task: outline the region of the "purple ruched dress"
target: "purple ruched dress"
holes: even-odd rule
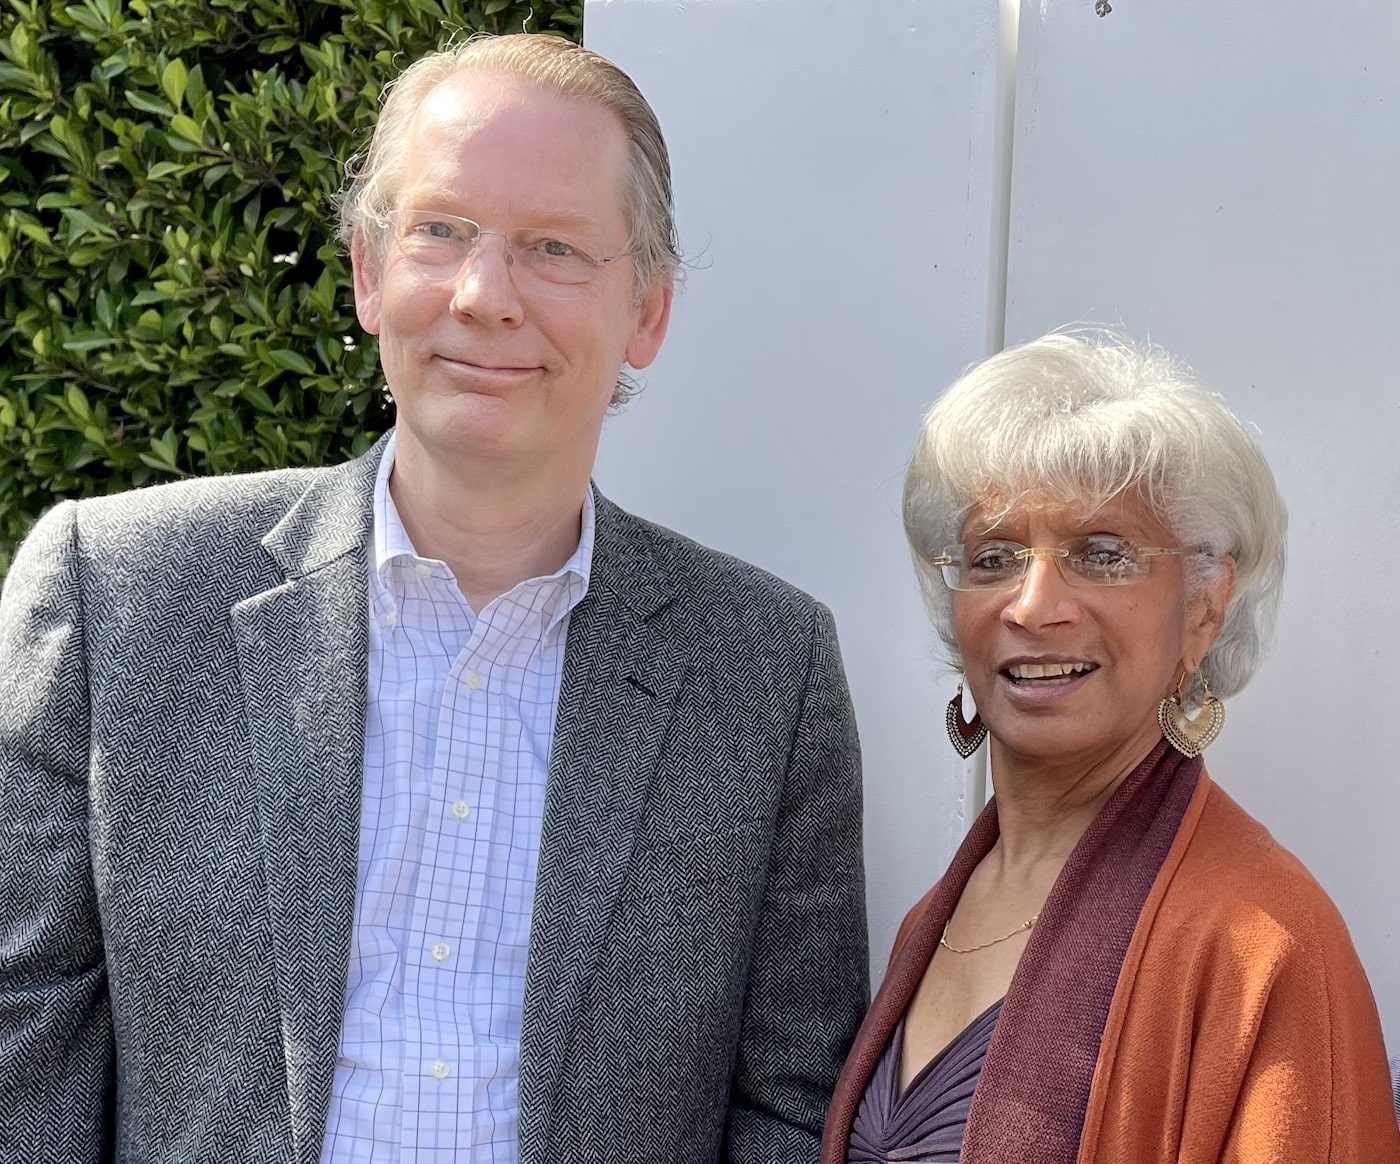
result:
[[[974,1090],[1004,1000],[999,1000],[976,1018],[918,1073],[903,1094],[899,1094],[899,1073],[904,1023],[901,1019],[884,1051],[857,1110],[848,1147],[847,1164],[929,1164],[958,1161]]]

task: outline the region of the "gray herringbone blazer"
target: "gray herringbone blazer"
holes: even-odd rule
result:
[[[342,1017],[354,898],[367,670],[367,546],[377,452],[341,467],[183,483],[55,508],[19,553],[0,604],[0,1161],[311,1164],[319,1159]],[[600,498],[591,590],[572,616],[546,803],[528,969],[520,1066],[521,1164],[814,1161],[825,1103],[866,1001],[857,741],[829,614],[813,601],[761,572],[629,516]]]

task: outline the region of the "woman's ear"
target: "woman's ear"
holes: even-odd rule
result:
[[[1199,668],[1200,662],[1209,650],[1222,625],[1235,584],[1237,571],[1235,559],[1230,555],[1224,555],[1218,560],[1219,570],[1217,576],[1204,586],[1202,590],[1188,601],[1184,661],[1187,671],[1192,673]]]

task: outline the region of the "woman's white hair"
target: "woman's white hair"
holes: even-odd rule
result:
[[[904,480],[903,521],[927,610],[956,667],[961,659],[951,629],[952,597],[931,559],[963,539],[964,524],[973,507],[989,501],[1010,510],[1023,495],[1037,493],[1092,509],[1121,494],[1134,491],[1182,545],[1198,550],[1187,559],[1188,588],[1198,588],[1215,576],[1224,555],[1236,560],[1236,581],[1221,629],[1199,672],[1222,698],[1241,690],[1254,675],[1272,636],[1286,560],[1286,509],[1262,452],[1219,395],[1199,380],[1186,365],[1158,346],[1136,343],[1110,330],[1080,329],[1052,334],[1004,351],[968,369],[927,412]]]

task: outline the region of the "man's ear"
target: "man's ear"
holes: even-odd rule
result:
[[[645,368],[655,360],[667,332],[674,295],[674,285],[670,280],[653,284],[644,294],[639,304],[636,325],[626,348],[625,357],[628,364],[635,369]]]
[[[351,256],[356,313],[362,327],[368,334],[377,335],[380,329],[380,318],[382,257],[365,239],[362,229],[357,226],[352,237]]]

